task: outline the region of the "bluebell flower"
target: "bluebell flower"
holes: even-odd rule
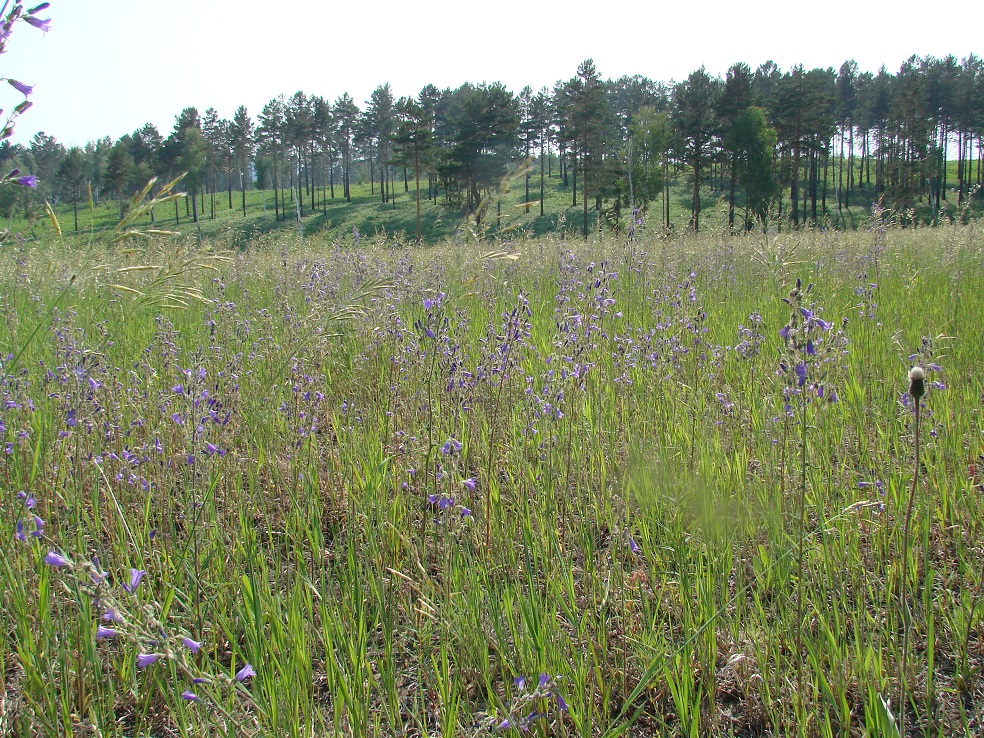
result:
[[[256,675],[256,673],[252,666],[248,662],[234,675],[234,681],[241,682],[248,678]]]
[[[156,653],[151,653],[149,654],[138,654],[136,661],[137,668],[143,669],[157,662],[160,658],[162,654]]]
[[[50,551],[43,559],[43,563],[56,568],[71,566],[71,561],[54,551]]]
[[[143,577],[146,573],[146,571],[132,568],[130,570],[130,577],[129,584],[124,583],[122,586],[124,590],[131,594],[135,592],[139,586]]]

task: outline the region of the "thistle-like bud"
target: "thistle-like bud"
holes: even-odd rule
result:
[[[909,395],[918,402],[921,397],[925,394],[925,384],[924,386],[925,372],[921,367],[917,366],[911,368],[908,375],[910,383],[909,388]]]

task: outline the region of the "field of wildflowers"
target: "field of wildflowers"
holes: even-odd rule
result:
[[[221,251],[222,243],[187,246],[167,237],[85,247],[7,242],[0,249],[0,680],[0,735],[200,736],[461,735],[969,735],[984,732],[984,379],[984,250],[977,225],[898,229],[876,215],[866,231],[576,241],[544,238],[499,246],[456,240],[426,250],[364,237],[355,245],[276,235],[245,250]],[[908,372],[915,365],[925,373],[918,458]]]

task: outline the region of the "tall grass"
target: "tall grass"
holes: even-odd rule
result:
[[[525,731],[543,735],[884,735],[903,721],[910,735],[973,734],[984,730],[982,419],[984,258],[976,225],[903,231],[877,223],[869,231],[784,233],[776,242],[717,233],[672,239],[518,240],[492,252],[468,238],[420,250],[392,240],[362,238],[358,245],[277,234],[179,276],[185,305],[144,301],[160,272],[130,271],[125,250],[6,244],[0,252],[3,452],[0,459],[1,680],[0,733],[15,735],[471,735]],[[912,364],[925,370],[919,472],[912,457],[915,412],[903,379]],[[905,525],[913,473],[919,473],[920,502]],[[813,289],[784,304],[796,279]],[[176,266],[206,255],[187,244]],[[779,334],[793,323],[798,343]]]

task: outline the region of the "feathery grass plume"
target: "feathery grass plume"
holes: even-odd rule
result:
[[[149,197],[150,193],[157,181],[156,177],[149,180],[143,189],[134,193],[125,214],[115,228],[116,234],[109,243],[114,244],[133,238],[148,238],[158,236],[177,236],[177,232],[152,229],[142,229],[133,226],[142,218],[148,216],[153,209],[162,205],[185,197],[186,193],[173,191],[175,186],[184,178],[186,173],[183,173],[171,181],[163,185],[157,193]]]
[[[206,247],[180,247],[176,249],[162,247],[155,243],[141,254],[144,258],[153,259],[158,262],[113,268],[103,266],[106,278],[115,280],[125,275],[144,273],[148,275],[148,281],[138,287],[124,284],[120,281],[107,282],[106,287],[132,295],[134,305],[154,306],[165,309],[185,309],[192,302],[205,302],[209,301],[193,281],[203,272],[219,273],[219,266],[231,263],[231,256],[224,252],[215,252]],[[166,232],[144,231],[146,238],[153,238]],[[139,250],[134,249],[127,253],[138,254]]]
[[[465,223],[465,229],[470,235],[474,241],[484,240],[488,233],[490,227],[486,215],[494,199],[491,191],[484,196],[474,212],[467,217]],[[527,159],[513,173],[508,173],[502,178],[496,191],[497,196],[507,195],[511,191],[512,183],[521,179],[532,171],[531,159]],[[502,219],[501,212],[497,216],[496,228],[497,232],[503,234],[516,230],[520,225],[513,224],[503,228],[501,223]]]
[[[115,227],[107,245],[111,247],[126,243],[132,244],[121,253],[128,258],[139,256],[141,263],[118,267],[113,265],[109,255],[98,255],[94,246],[88,255],[89,267],[78,275],[83,285],[90,283],[130,295],[134,306],[151,306],[163,309],[185,309],[193,302],[207,302],[196,281],[202,272],[218,273],[219,267],[232,262],[229,253],[222,251],[214,251],[207,247],[164,246],[162,240],[179,236],[180,232],[137,226],[140,220],[149,216],[154,208],[185,197],[185,193],[172,191],[185,175],[183,174],[163,185],[151,195],[158,178],[153,178],[140,190],[133,195],[124,216]],[[88,193],[90,209],[94,207],[90,188]],[[133,276],[142,278],[127,283],[126,279]]]
[[[908,392],[914,403],[914,464],[912,484],[904,523],[900,593],[901,604],[904,621],[904,627],[900,674],[899,733],[905,735],[906,700],[908,684],[908,655],[912,615],[908,597],[908,564],[910,545],[911,523],[918,486],[918,479],[920,463],[920,409],[921,399],[925,393],[925,371],[918,365],[911,368],[908,374],[909,384]]]
[[[49,220],[60,238],[62,237],[62,230],[58,219],[46,197],[44,200],[44,208]]]

